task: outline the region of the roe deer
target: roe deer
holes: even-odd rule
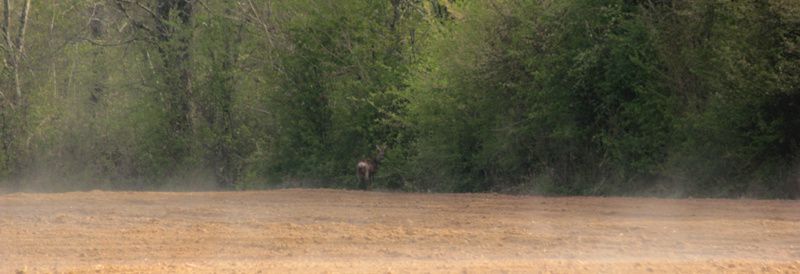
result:
[[[360,182],[359,187],[366,190],[371,190],[373,180],[381,161],[383,160],[384,156],[384,146],[376,146],[377,152],[376,157],[360,160],[357,164],[357,176]]]

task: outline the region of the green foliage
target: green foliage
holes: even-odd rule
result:
[[[767,60],[788,60],[786,53],[774,57],[776,48],[796,45],[796,37],[764,44],[789,33],[792,25],[773,25],[777,22],[796,22],[789,13],[773,14],[797,6],[785,3],[682,3],[677,5],[635,4],[623,1],[562,1],[555,3],[528,1],[509,1],[501,3],[466,3],[461,5],[465,19],[444,22],[444,30],[432,36],[405,93],[409,103],[409,123],[415,125],[415,137],[406,171],[420,188],[463,191],[516,189],[519,184],[545,193],[578,194],[644,193],[726,195],[781,193],[794,187],[795,119],[788,111],[795,104],[790,94],[768,99],[776,79],[793,79]],[[781,69],[795,68],[797,64],[781,63]]]
[[[124,188],[166,188],[183,180],[212,181],[219,187],[242,189],[291,185],[335,187],[356,187],[355,162],[373,155],[376,144],[389,146],[377,176],[376,186],[414,191],[501,191],[563,195],[628,195],[797,197],[800,193],[798,159],[800,140],[800,4],[796,1],[671,1],[577,0],[555,1],[515,0],[481,1],[423,0],[345,1],[120,1],[34,2],[19,66],[7,61],[16,48],[0,43],[4,61],[0,81],[0,177],[23,188],[50,181],[52,189],[103,187]],[[18,86],[23,94],[11,96]]]
[[[399,132],[394,126],[380,121],[396,115],[401,108],[402,102],[390,91],[400,89],[408,60],[405,34],[401,32],[411,24],[406,17],[386,18],[396,8],[387,1],[378,1],[335,3],[316,3],[296,1],[286,4],[286,8],[292,11],[291,18],[285,22],[286,41],[291,45],[279,53],[279,88],[269,95],[268,108],[275,112],[280,125],[273,134],[275,151],[270,160],[269,173],[277,173],[300,178],[336,178],[340,176],[354,176],[354,166],[359,157],[363,157],[371,153],[375,145],[394,142]]]

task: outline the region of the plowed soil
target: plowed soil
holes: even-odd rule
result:
[[[639,272],[746,273],[759,272],[800,273],[800,201],[743,200],[564,197],[556,198],[486,194],[419,194],[326,190],[291,189],[253,192],[109,192],[97,191],[49,194],[21,193],[0,195],[0,273],[74,272],[78,273],[141,272],[194,273],[203,272],[285,273],[290,272],[335,273],[478,272],[536,272],[635,273]]]

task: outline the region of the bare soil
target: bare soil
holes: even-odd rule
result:
[[[487,194],[417,194],[328,190],[291,189],[253,192],[109,192],[97,191],[49,194],[21,193],[0,195],[0,273],[17,272],[133,273],[144,272],[192,273],[205,272],[285,273],[290,272],[335,273],[478,272],[522,272],[645,273],[649,272],[736,273],[800,273],[800,201],[745,200],[563,197],[557,198]]]

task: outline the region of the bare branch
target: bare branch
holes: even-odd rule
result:
[[[3,0],[3,5],[4,9],[3,16],[2,31],[4,38],[5,41],[9,51],[13,52],[14,48],[12,43],[11,38],[9,31],[10,25],[10,8],[11,10],[10,1],[8,0]]]
[[[162,20],[156,13],[149,8],[143,5],[142,4],[141,2],[137,1],[135,2],[138,7],[144,10],[149,14],[156,20]]]
[[[20,16],[19,23],[20,23],[18,33],[17,32],[16,44],[18,52],[18,56],[21,55],[24,50],[24,41],[25,35],[27,28],[28,17],[30,9],[31,4],[31,0],[26,0],[23,10]]]
[[[131,24],[132,25],[137,28],[145,31],[154,36],[156,32],[132,17],[128,12],[123,3],[129,3],[128,1],[122,0],[114,0],[115,5],[120,12],[126,17]]]
[[[263,20],[259,14],[259,12],[256,8],[252,1],[253,0],[248,0],[249,7],[252,12],[253,16],[255,19],[261,26],[264,30],[266,37],[267,42],[269,43],[270,47],[274,47],[274,43],[272,39],[273,32],[266,22]]]
[[[84,38],[81,39],[85,41],[86,41],[96,46],[111,47],[123,45],[131,43],[138,40],[137,38],[133,38],[123,41],[116,42],[112,43],[105,43],[98,41],[93,40],[89,38]]]
[[[196,0],[196,2],[200,3],[201,6],[205,9],[206,9],[207,12],[212,13],[213,13],[212,9],[211,9],[206,5],[204,1],[200,0]]]

